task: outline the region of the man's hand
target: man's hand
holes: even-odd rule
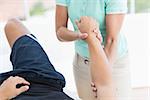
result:
[[[86,39],[87,38],[89,34],[87,33],[95,33],[96,36],[99,41],[102,42],[103,41],[102,38],[99,28],[99,24],[97,23],[95,19],[91,18],[91,17],[84,16],[80,18],[80,21],[76,20],[76,24],[77,24],[79,31],[80,29],[81,34],[79,34],[79,37],[82,39]]]
[[[6,80],[4,81],[0,87],[0,96],[2,100],[6,100],[11,99],[17,96],[23,92],[27,91],[29,88],[30,83],[28,82],[24,79],[20,77],[16,76],[14,77],[12,76],[10,77]],[[23,84],[26,85],[19,88],[17,88],[15,87],[19,84]]]
[[[97,28],[99,26],[97,22],[95,22],[97,21],[93,19],[93,18],[85,16],[84,16],[80,18],[80,21],[76,20],[76,25],[77,23],[78,28],[80,31],[80,32],[84,33],[93,32],[93,30]]]

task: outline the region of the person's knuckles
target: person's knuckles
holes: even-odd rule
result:
[[[22,82],[26,81],[22,78],[18,77],[17,79],[16,77],[16,82]]]
[[[15,77],[11,76],[8,78],[8,80],[13,78]]]
[[[21,78],[19,76],[15,76],[14,78]]]
[[[16,83],[19,84],[28,84],[29,86],[30,83],[24,79],[22,78],[20,78],[16,80]]]
[[[18,76],[15,76],[14,79],[15,81],[20,82],[18,81],[23,81],[24,79]]]

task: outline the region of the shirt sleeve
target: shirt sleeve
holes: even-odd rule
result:
[[[127,4],[127,0],[106,0],[105,4],[106,10],[106,14],[116,14],[123,13],[127,13],[128,9]]]
[[[67,6],[67,0],[56,0],[56,5],[65,6]]]

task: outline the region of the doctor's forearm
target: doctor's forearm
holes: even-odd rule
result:
[[[68,28],[61,26],[63,27],[61,27],[58,29],[56,35],[57,33],[57,37],[60,41],[65,42],[69,41],[73,41],[77,39],[78,39],[78,34],[77,33],[67,29]]]

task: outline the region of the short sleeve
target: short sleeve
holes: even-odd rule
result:
[[[56,0],[56,5],[67,6],[67,0]]]
[[[128,9],[127,4],[127,0],[106,0],[105,4],[106,10],[106,14],[114,14],[123,13],[127,13]]]

